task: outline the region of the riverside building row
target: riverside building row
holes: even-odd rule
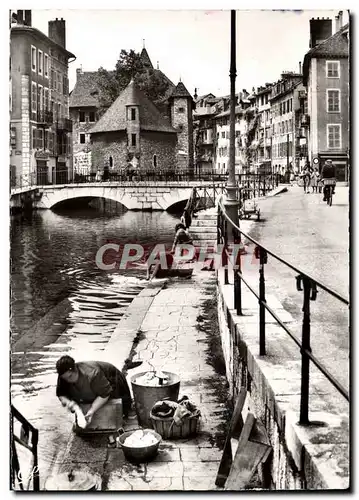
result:
[[[310,19],[310,30],[309,51],[305,54],[303,64],[299,63],[298,72],[283,72],[280,79],[273,83],[267,83],[249,93],[244,89],[236,95],[235,122],[235,173],[256,172],[272,172],[284,175],[289,172],[300,173],[306,165],[317,166],[320,170],[326,159],[331,159],[337,168],[338,181],[349,181],[350,146],[349,141],[349,24],[343,25],[343,15],[341,10],[333,22],[330,18]],[[229,96],[218,98],[211,94],[199,96],[195,93],[194,129],[195,165],[197,172],[209,172],[224,173],[228,172],[229,156]]]
[[[72,123],[69,117],[68,101],[69,97],[68,66],[76,57],[66,49],[66,37],[65,20],[59,19],[48,22],[48,36],[32,26],[31,10],[10,11],[10,177],[11,185],[16,185],[21,179],[21,184],[45,184],[49,182],[66,183],[72,178]]]
[[[127,92],[126,96],[136,97],[136,102],[124,102],[116,108],[120,116],[115,117],[118,123],[126,121],[126,144],[118,135],[123,127],[116,131],[98,130],[97,123],[101,116],[99,93],[96,82],[97,72],[87,72],[77,69],[77,79],[74,89],[69,93],[68,66],[76,57],[66,49],[66,32],[64,19],[50,21],[48,37],[31,26],[31,11],[18,11],[11,14],[10,57],[10,174],[12,186],[21,178],[23,184],[65,183],[74,178],[98,172],[122,172],[125,168],[142,169],[148,171],[194,171],[198,173],[227,173],[229,160],[229,96],[216,97],[212,94],[198,96],[196,90],[193,99],[181,81],[176,87],[159,69],[155,70],[145,48],[140,52],[144,65],[168,82],[170,88],[160,116],[152,112],[153,120],[147,116],[148,102],[142,110],[138,91]],[[243,90],[236,95],[235,122],[235,165],[237,173],[250,172],[300,173],[307,164],[321,166],[328,157],[336,164],[339,180],[349,181],[349,24],[343,25],[341,11],[333,23],[331,19],[311,19],[309,49],[297,72],[283,72],[279,80],[253,89],[251,93]],[[132,106],[135,116],[123,114]],[[139,126],[139,132],[128,132]],[[101,148],[108,153],[100,154]]]

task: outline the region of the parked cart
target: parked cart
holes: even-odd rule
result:
[[[242,206],[240,209],[240,215],[239,213],[241,219],[249,219],[253,214],[259,222],[260,218],[260,209],[254,197],[254,188],[242,188]]]

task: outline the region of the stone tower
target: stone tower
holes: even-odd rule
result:
[[[194,169],[193,152],[193,125],[192,112],[194,105],[192,97],[182,82],[180,81],[169,98],[171,115],[171,124],[177,131],[177,147],[176,154],[178,159],[177,164],[178,169],[193,173]]]

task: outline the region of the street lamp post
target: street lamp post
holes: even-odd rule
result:
[[[226,188],[227,194],[225,201],[226,210],[233,223],[238,226],[239,222],[238,217],[238,206],[239,202],[236,195],[235,164],[235,94],[236,64],[236,11],[231,9],[231,46],[230,77],[230,116],[229,145],[229,161],[228,176]],[[234,236],[231,225],[228,223],[228,241],[233,242]]]

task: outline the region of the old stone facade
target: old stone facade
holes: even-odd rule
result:
[[[171,122],[173,126],[177,131],[177,154],[179,167],[192,172],[194,167],[193,158],[193,121],[192,116],[194,105],[192,98],[181,81],[179,83],[175,91],[170,97],[171,107]]]
[[[76,82],[75,87],[71,93],[69,105],[70,115],[73,125],[73,159],[75,175],[87,175],[91,172],[92,158],[90,136],[90,130],[98,120],[99,112],[98,92],[96,82],[97,72],[83,72],[81,68],[76,69]]]
[[[68,61],[76,56],[66,50],[65,33],[65,21],[57,19],[49,22],[49,37],[31,26],[31,11],[20,11],[13,13],[10,34],[11,98],[10,121],[11,136],[10,145],[10,168],[12,185],[17,185],[19,181],[23,184],[46,184],[50,182],[66,182],[71,178],[72,170],[71,132],[72,128],[68,112]]]
[[[152,115],[147,113],[145,118],[137,103],[128,101],[120,111],[126,119],[120,130],[126,130],[125,151],[121,140],[110,145],[113,135],[109,135],[109,139],[105,139],[101,132],[108,134],[110,130],[100,130],[96,128],[100,113],[99,94],[97,82],[97,72],[85,72],[77,68],[77,79],[76,84],[70,96],[70,115],[73,122],[73,146],[75,175],[81,176],[109,169],[110,173],[122,172],[126,168],[140,169],[148,171],[193,171],[193,132],[192,117],[193,99],[181,81],[176,87],[158,68],[154,69],[146,49],[142,48],[141,57],[145,66],[158,74],[169,85],[167,94],[160,107],[155,107],[151,102]],[[100,144],[106,144],[105,150],[101,152]],[[112,105],[110,115],[114,118]],[[124,152],[123,158],[118,156]],[[144,128],[144,119],[147,124]]]
[[[156,132],[144,132],[141,136],[140,157],[141,165],[141,169],[149,173],[154,172],[174,171],[176,166],[176,152],[175,154],[176,142],[174,135],[165,136]],[[93,139],[92,152],[93,172],[99,170],[103,172],[104,166],[109,166],[109,173],[117,173],[126,171],[128,164],[127,134],[123,131],[109,133],[97,134],[95,139]]]
[[[343,14],[339,13],[336,19],[335,33],[327,38],[328,34],[332,31],[332,21],[328,19],[311,19],[311,38],[310,43],[311,49],[305,56],[303,66],[303,80],[307,90],[307,112],[306,119],[309,130],[308,139],[308,159],[311,164],[316,164],[321,169],[326,159],[331,159],[336,166],[338,181],[348,181],[349,159],[349,122],[350,118],[349,107],[349,25],[341,26]]]
[[[296,155],[296,131],[295,122],[296,113],[299,109],[299,92],[305,89],[302,83],[302,75],[293,73],[283,73],[281,79],[272,86],[271,102],[272,126],[272,166],[274,172],[283,175],[287,172],[292,170],[299,174],[300,169],[299,160]]]
[[[100,119],[95,126],[90,129],[92,148],[92,173],[101,173],[106,179],[117,174],[133,174],[137,172],[147,175],[172,172],[187,171],[193,167],[193,141],[191,96],[185,97],[171,97],[170,102],[175,111],[171,113],[171,118],[175,123],[171,124],[137,86],[132,80],[112,105]],[[179,92],[187,92],[184,86],[180,81]]]

